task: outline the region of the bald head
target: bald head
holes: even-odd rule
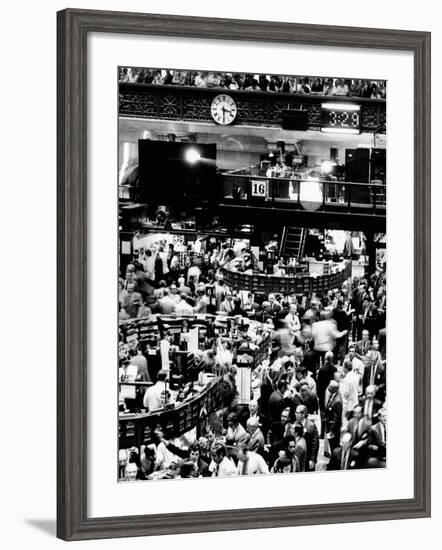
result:
[[[324,358],[326,362],[330,363],[334,361],[333,360],[334,356],[332,351],[327,351],[325,354]]]

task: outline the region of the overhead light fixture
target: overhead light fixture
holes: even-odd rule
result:
[[[360,134],[360,130],[357,128],[349,128],[335,127],[337,128],[329,127],[323,127],[322,129],[321,127],[321,132],[325,133],[342,134]]]
[[[344,103],[322,103],[321,105],[322,109],[324,109],[336,111],[360,111],[360,105],[346,103],[342,102]]]
[[[185,158],[186,160],[189,164],[194,164],[200,160],[201,156],[199,152],[196,149],[192,148],[188,148],[185,154]]]

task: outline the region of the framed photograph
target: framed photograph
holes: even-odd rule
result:
[[[58,14],[58,537],[73,540],[424,517],[430,514],[430,33],[423,32],[67,9]]]

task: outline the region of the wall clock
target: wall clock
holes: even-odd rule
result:
[[[213,120],[217,123],[221,125],[228,125],[232,123],[235,119],[237,115],[237,108],[236,103],[232,97],[226,94],[220,94],[213,98],[211,105],[211,113]]]

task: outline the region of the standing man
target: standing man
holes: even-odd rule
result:
[[[350,420],[353,415],[354,408],[359,404],[359,395],[358,397],[359,390],[360,376],[353,372],[353,367],[351,361],[348,360],[344,362],[343,367],[344,377],[341,382],[340,386],[340,390],[343,401],[343,407],[344,415],[347,420]]]
[[[296,444],[295,446],[294,453],[298,460],[299,467],[299,471],[304,472],[306,471],[307,461],[307,446],[306,441],[304,435],[304,429],[301,423],[295,422],[293,430]]]
[[[358,397],[362,397],[363,387],[362,381],[365,367],[362,361],[356,355],[356,347],[353,343],[352,345],[350,345],[348,350],[348,354],[345,358],[345,361],[349,360],[352,364],[352,371],[359,377],[358,392]]]
[[[264,436],[260,428],[259,421],[257,417],[249,417],[247,421],[247,431],[250,435],[250,439],[247,446],[249,451],[252,451],[262,455],[264,451],[265,441]]]
[[[344,470],[353,469],[357,468],[358,462],[358,456],[357,452],[353,450],[351,446],[352,440],[351,434],[347,431],[343,436],[342,440],[342,444],[336,448],[333,452],[329,463],[326,470]]]
[[[386,467],[386,453],[387,431],[387,411],[385,408],[381,408],[378,413],[379,422],[369,429],[368,447],[370,456],[367,464],[371,467]]]
[[[126,289],[126,293],[123,299],[122,307],[125,309],[130,318],[136,318],[138,314],[138,310],[142,303],[142,297],[140,293],[135,291],[136,286],[136,282],[128,282]]]
[[[271,394],[269,398],[268,405],[268,412],[269,422],[280,421],[282,411],[285,407],[284,399],[283,397],[287,388],[287,383],[285,378],[279,380],[277,384],[277,388]]]
[[[372,345],[369,336],[369,332],[367,329],[363,329],[365,330],[362,330],[362,339],[356,343],[356,355],[361,361],[363,357],[367,354],[370,349],[371,351]]]
[[[227,477],[237,475],[237,469],[235,465],[232,460],[227,457],[227,449],[225,445],[221,442],[215,441],[212,446],[211,451],[212,461],[208,469],[212,472],[212,477]]]
[[[331,452],[333,452],[335,448],[339,446],[340,442],[340,435],[342,424],[342,414],[343,408],[342,399],[339,393],[339,383],[333,379],[328,386],[329,397],[325,409],[325,434],[329,444]]]
[[[335,357],[339,362],[342,362],[344,358],[346,352],[348,340],[348,332],[350,328],[350,321],[346,311],[344,309],[344,303],[342,300],[338,300],[336,306],[336,307],[333,311],[332,316],[336,323],[338,331],[343,333],[343,336],[342,336],[336,340],[336,346],[334,351]]]
[[[365,396],[361,399],[362,413],[363,417],[367,418],[373,425],[378,419],[378,411],[382,406],[382,402],[378,399],[375,398],[376,390],[376,386],[368,385],[365,391]]]
[[[147,389],[144,395],[143,402],[144,407],[150,412],[156,410],[162,409],[164,401],[163,402],[162,396],[163,392],[167,391],[166,388],[167,380],[168,376],[168,372],[164,370],[159,370],[157,377],[157,382],[152,386]]]
[[[237,473],[239,475],[245,475],[268,474],[269,472],[268,466],[262,456],[255,452],[248,450],[247,445],[243,444],[237,445],[237,456],[238,460]]]
[[[319,448],[319,439],[318,430],[315,423],[308,419],[308,411],[306,405],[298,405],[295,412],[296,422],[302,425],[304,432],[304,437],[306,444],[306,471],[314,471],[316,465]]]
[[[324,412],[325,404],[325,398],[326,390],[329,384],[334,378],[334,376],[337,371],[337,369],[333,361],[334,359],[333,352],[330,351],[325,354],[323,365],[320,368],[317,375],[317,394],[319,401],[320,410]]]
[[[287,408],[284,408],[281,414],[281,418],[280,420],[284,428],[284,437],[291,434],[292,426],[290,422],[290,420],[291,412],[290,407],[285,407]]]

